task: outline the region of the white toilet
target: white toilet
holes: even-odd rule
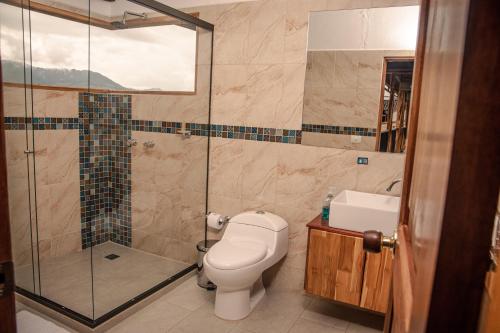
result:
[[[237,320],[246,317],[265,295],[265,290],[261,280],[263,271],[275,264],[286,255],[288,248],[288,223],[280,217],[269,212],[253,211],[239,214],[230,219],[222,239],[210,249],[204,258],[204,266],[207,276],[217,287],[215,306],[215,316],[228,320]]]

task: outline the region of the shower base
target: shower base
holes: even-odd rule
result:
[[[36,293],[32,293],[34,287],[33,280],[33,271],[31,265],[16,268],[16,282],[19,292],[25,296],[32,298],[56,310],[58,306],[69,316],[89,326],[94,327],[158,290],[193,270],[196,266],[152,254],[111,242],[107,242],[79,252],[60,257],[41,260],[40,265],[40,281],[35,281]],[[111,261],[105,257],[112,254],[120,256]]]

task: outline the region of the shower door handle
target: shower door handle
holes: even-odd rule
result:
[[[7,262],[0,264],[0,298],[2,298],[8,296],[13,292],[14,292],[14,276],[13,263],[11,262]]]

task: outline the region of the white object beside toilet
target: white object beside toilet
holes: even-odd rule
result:
[[[238,320],[246,317],[265,295],[265,291],[262,281],[262,272],[275,264],[286,255],[288,248],[288,224],[284,219],[272,213],[259,211],[240,213],[230,219],[222,239],[212,247],[204,257],[204,265],[207,277],[217,286],[215,305],[215,316],[228,320]]]

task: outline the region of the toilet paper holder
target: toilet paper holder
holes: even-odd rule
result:
[[[217,222],[220,227],[221,227],[225,224],[228,223],[231,217],[227,216],[222,216],[222,215],[218,218]],[[208,212],[206,215],[207,219],[213,212]]]

